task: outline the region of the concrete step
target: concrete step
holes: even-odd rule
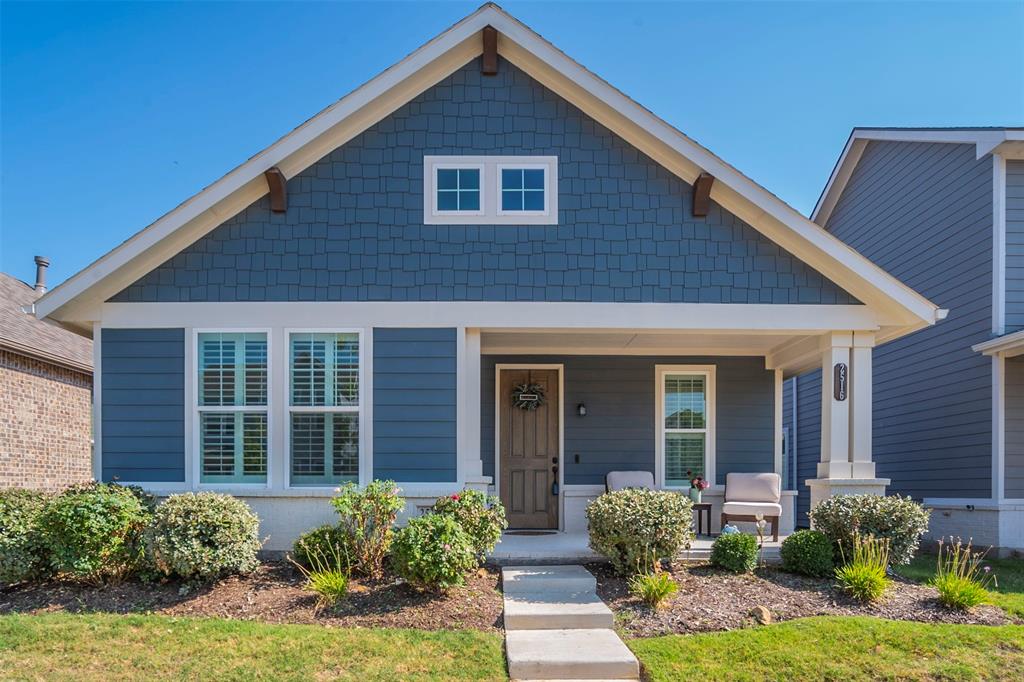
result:
[[[614,621],[612,611],[591,589],[581,592],[568,592],[552,588],[547,590],[521,591],[505,594],[504,605],[504,621],[506,630],[545,630],[611,628]]]
[[[556,589],[576,593],[596,590],[596,578],[581,565],[551,565],[549,566],[507,566],[502,569],[502,589],[505,594],[521,592],[535,592],[548,589]]]
[[[506,632],[506,647],[510,677],[515,680],[639,680],[639,665],[632,653],[611,629],[591,629],[583,630],[571,629],[567,630],[522,630]]]

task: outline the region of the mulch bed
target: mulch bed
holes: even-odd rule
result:
[[[442,594],[420,592],[392,577],[376,582],[354,580],[346,597],[334,608],[317,609],[315,596],[302,589],[303,577],[287,563],[264,563],[254,574],[225,578],[209,585],[190,588],[177,582],[150,584],[133,581],[99,587],[66,582],[55,582],[0,590],[0,614],[64,611],[73,612],[152,613],[175,616],[211,617],[279,623],[318,624],[337,627],[382,627],[432,630],[453,629],[471,629],[497,631],[501,629],[503,604],[499,588],[500,570],[487,566],[468,576],[465,586]]]
[[[896,620],[966,624],[1000,625],[1015,622],[1003,610],[993,606],[980,606],[965,613],[941,606],[933,588],[895,577],[891,589],[879,604],[863,605],[847,597],[835,587],[831,579],[815,579],[787,573],[775,568],[764,568],[751,575],[738,575],[703,565],[675,564],[670,568],[680,590],[661,609],[654,611],[629,594],[626,580],[614,573],[608,564],[594,563],[586,566],[597,578],[599,595],[615,613],[619,625],[631,636],[654,636],[673,633],[689,633],[738,629],[755,624],[750,612],[757,606],[767,607],[774,622],[818,615],[864,615]]]

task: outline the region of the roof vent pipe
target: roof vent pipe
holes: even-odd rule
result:
[[[36,265],[36,282],[34,288],[37,294],[42,295],[47,291],[46,284],[46,270],[50,264],[49,259],[43,256],[35,256],[34,261]]]

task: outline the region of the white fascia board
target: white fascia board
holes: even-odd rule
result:
[[[289,177],[297,173],[483,51],[478,32],[489,24],[499,31],[499,51],[525,71],[652,156],[655,160],[690,183],[703,170],[717,178],[710,197],[864,302],[886,313],[903,313],[903,325],[919,320],[934,323],[937,307],[810,221],[768,191],[562,53],[536,33],[494,5],[488,4],[306,123],[37,301],[37,315],[64,319],[92,315],[95,306],[267,192],[262,173],[276,164]],[[92,287],[92,292],[73,315],[63,309]]]
[[[1024,353],[1024,330],[1022,330],[984,342],[976,344],[971,347],[973,351],[987,355],[1002,355],[1006,357],[1012,357]]]
[[[437,326],[470,327],[495,330],[534,329],[699,330],[705,332],[779,333],[810,334],[839,330],[875,331],[880,327],[876,311],[862,305],[713,304],[633,303],[488,302],[236,302],[232,303],[105,303],[102,307],[102,327],[144,328],[161,326],[225,328],[257,325],[295,327],[321,326],[324,319],[342,319],[351,327],[424,327]]]

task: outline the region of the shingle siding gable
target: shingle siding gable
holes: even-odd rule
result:
[[[111,299],[118,302],[237,301],[455,301],[585,301],[749,303],[857,303],[848,293],[768,240],[750,226],[714,204],[706,220],[691,217],[691,187],[509,62],[501,60],[498,76],[482,77],[477,59],[288,181],[289,205],[285,214],[270,214],[268,198],[261,199]],[[423,224],[422,156],[427,155],[557,155],[559,159],[559,224],[555,226],[440,226]]]

